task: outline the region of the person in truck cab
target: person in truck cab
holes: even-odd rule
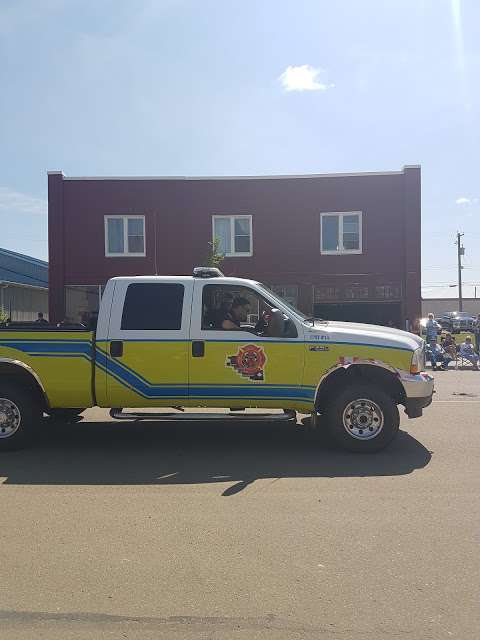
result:
[[[223,295],[220,308],[214,309],[211,313],[211,322],[213,327],[221,330],[223,321],[228,317],[231,312],[232,305],[234,298],[234,294],[228,292]]]
[[[233,299],[230,311],[225,311],[224,316],[221,322],[221,328],[225,330],[237,330],[241,329],[241,322],[246,323],[250,309],[250,302],[245,298],[240,296]]]

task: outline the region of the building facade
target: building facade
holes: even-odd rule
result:
[[[266,283],[304,311],[324,318],[395,324],[401,328],[421,315],[420,271],[421,265],[421,233],[420,166],[408,166],[399,172],[239,178],[72,178],[53,171],[48,175],[50,282],[50,314],[54,322],[67,318],[77,320],[97,308],[103,287],[109,278],[118,275],[189,274],[195,266],[204,264],[214,237],[218,239],[220,251],[225,254],[221,267],[225,274],[256,279]]]
[[[48,263],[32,257],[0,248],[0,310],[13,321],[31,321],[36,320],[39,312],[43,313],[46,319],[48,315]]]

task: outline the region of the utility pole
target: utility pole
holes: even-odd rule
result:
[[[462,283],[462,271],[463,267],[461,262],[462,258],[465,254],[465,249],[461,243],[461,238],[463,237],[464,233],[457,232],[457,239],[455,243],[457,246],[458,273],[458,302],[459,312],[463,311]]]

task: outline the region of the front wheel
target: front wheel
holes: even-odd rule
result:
[[[10,383],[2,383],[0,386],[0,451],[19,449],[27,445],[31,437],[33,430],[38,424],[41,418],[41,411],[38,403],[32,393],[22,388],[22,386]]]
[[[397,435],[399,428],[399,414],[397,406],[393,399],[381,389],[369,384],[355,384],[333,397],[326,411],[326,421],[328,429],[337,444],[345,449],[356,452],[376,452],[386,447]]]

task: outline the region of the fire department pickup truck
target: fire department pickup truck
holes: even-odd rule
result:
[[[327,321],[306,316],[258,282],[223,276],[217,269],[196,267],[192,276],[117,277],[108,281],[101,301],[96,332],[81,326],[63,327],[6,325],[0,331],[0,450],[18,448],[40,433],[43,413],[69,420],[91,406],[110,408],[113,419],[204,419],[295,419],[296,413],[311,414],[311,426],[328,429],[338,444],[346,449],[362,452],[378,451],[391,442],[399,430],[399,404],[410,418],[419,417],[432,400],[433,380],[425,371],[424,343],[419,337],[403,331],[372,325]],[[251,408],[284,410],[278,413],[244,411]],[[201,412],[184,412],[184,408],[203,407]],[[223,412],[206,412],[204,407],[223,408]],[[152,411],[166,406],[170,411]]]

